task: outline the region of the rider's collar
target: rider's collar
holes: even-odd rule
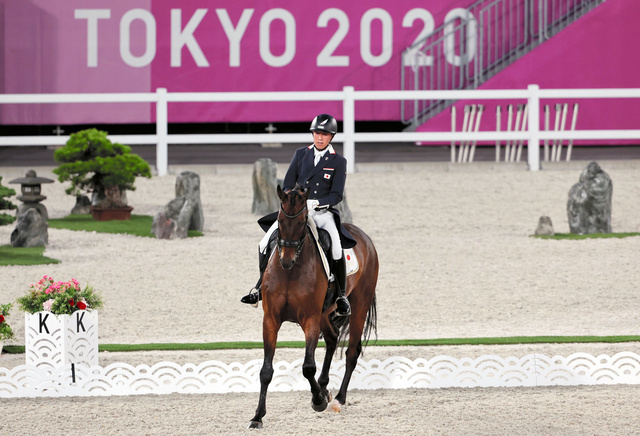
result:
[[[314,155],[317,154],[323,155],[327,152],[329,152],[331,154],[335,154],[335,150],[333,148],[332,144],[330,144],[322,150],[320,150],[314,145],[316,144],[312,144],[312,146],[314,150]]]

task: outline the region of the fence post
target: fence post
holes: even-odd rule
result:
[[[167,88],[157,88],[156,93],[157,98],[156,105],[156,134],[157,138],[156,159],[156,167],[158,176],[165,176],[168,172],[168,115]]]
[[[540,116],[539,112],[540,108],[539,90],[539,86],[533,84],[528,86],[528,90],[529,94],[528,99],[528,133],[529,133],[527,154],[529,170],[532,171],[536,171],[540,170],[540,141],[539,137],[540,125]]]
[[[354,141],[355,125],[355,110],[354,87],[350,86],[346,86],[342,88],[344,93],[343,102],[343,153],[347,163],[347,173],[351,173],[355,172],[355,145]]]

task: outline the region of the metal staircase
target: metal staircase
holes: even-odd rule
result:
[[[456,11],[455,15],[432,33],[405,50],[402,55],[401,90],[446,90],[475,89],[492,77],[585,14],[606,0],[478,0],[468,8]],[[455,102],[448,100],[412,100],[401,102],[401,120],[408,125],[406,130],[413,130]]]

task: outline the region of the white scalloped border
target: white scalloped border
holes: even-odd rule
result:
[[[392,357],[382,360],[359,361],[350,384],[350,389],[386,389],[476,387],[521,387],[573,385],[622,384],[640,384],[640,355],[632,352],[621,352],[612,356],[604,355],[595,356],[585,353],[574,353],[567,357],[532,354],[520,358],[485,355],[475,358],[453,358],[448,356],[411,360],[404,357]],[[246,363],[225,363],[217,361],[181,365],[171,362],[133,366],[126,363],[114,363],[105,367],[76,365],[74,372],[68,367],[49,370],[29,365],[21,365],[11,369],[0,368],[0,398],[25,397],[101,396],[185,393],[190,394],[245,392],[260,392],[259,374],[263,360],[257,359]],[[275,391],[308,390],[310,385],[302,375],[302,358],[289,363],[282,361],[275,364],[275,373],[269,389]],[[332,365],[330,389],[338,389],[345,369],[345,360],[340,360]]]

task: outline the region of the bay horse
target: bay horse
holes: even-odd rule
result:
[[[350,224],[343,224],[357,242],[354,251],[360,266],[357,272],[347,277],[346,291],[351,307],[351,316],[335,318],[331,316],[336,307],[335,301],[323,311],[323,305],[328,288],[328,281],[319,253],[307,224],[308,217],[307,202],[309,191],[296,188],[286,194],[278,185],[277,192],[282,204],[278,213],[278,226],[277,251],[271,258],[264,273],[262,283],[264,360],[260,373],[261,386],[258,406],[248,428],[262,428],[262,419],[265,415],[267,390],[274,374],[273,363],[279,329],[286,320],[300,325],[305,335],[305,356],[302,368],[303,375],[309,381],[312,397],[312,407],[316,412],[324,411],[330,403],[333,410],[338,412],[345,403],[349,382],[363,348],[363,338],[366,346],[372,332],[377,332],[377,315],[375,291],[379,268],[377,252],[370,238],[359,228]],[[349,339],[346,355],[346,370],[338,394],[332,402],[328,389],[330,364],[338,344],[348,333]],[[321,333],[326,343],[326,352],[321,372],[316,381],[315,352]]]

